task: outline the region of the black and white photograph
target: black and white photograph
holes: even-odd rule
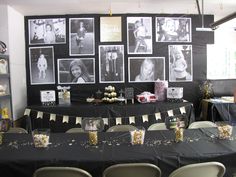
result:
[[[124,45],[100,45],[99,48],[99,82],[102,83],[120,83],[124,82]]]
[[[127,17],[127,40],[128,54],[152,54],[152,47],[153,49],[152,42],[152,18],[150,17]]]
[[[190,42],[192,41],[191,24],[191,18],[187,18],[171,17],[156,17],[156,42]]]
[[[91,84],[95,83],[95,62],[94,58],[62,58],[64,59],[59,59],[57,60],[58,74],[58,83],[61,84]]]
[[[129,57],[128,60],[128,68],[129,78],[129,82],[153,82],[161,80],[165,80],[165,58],[163,57]]]
[[[70,38],[69,44],[69,48],[70,56],[77,56],[90,55],[94,55],[95,53],[95,41],[94,22],[94,18],[70,18],[69,21],[69,40]]]
[[[43,47],[30,47],[29,50],[29,55],[30,71],[30,75],[31,85],[42,84],[53,84],[55,83],[55,79],[54,60],[54,50],[53,46],[47,46]]]
[[[192,45],[170,45],[168,46],[169,50],[169,81],[172,82],[185,82],[192,81],[192,75],[193,71],[192,66]]]
[[[29,34],[29,43],[30,45],[37,44],[59,44],[66,43],[66,23],[65,18],[51,18],[49,19],[32,19],[28,20]]]

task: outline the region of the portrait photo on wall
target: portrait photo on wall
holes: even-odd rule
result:
[[[192,59],[192,45],[170,45],[168,46],[169,52],[169,81],[172,82],[185,82],[192,81],[193,74]]]
[[[59,59],[57,60],[58,74],[58,83],[61,84],[91,84],[95,83],[95,62],[94,58],[62,58],[64,59]]]
[[[100,17],[100,42],[121,42],[122,40],[122,28],[121,17],[119,16],[114,16],[110,17],[111,16],[107,17]]]
[[[152,54],[152,47],[153,49],[152,42],[152,18],[150,17],[127,17],[127,40],[128,54]]]
[[[65,18],[51,18],[49,19],[32,19],[28,20],[29,39],[29,43],[30,45],[37,44],[57,44],[66,43],[66,23]]]
[[[54,60],[54,50],[53,46],[47,46],[43,47],[30,47],[29,50],[29,57],[30,71],[30,75],[31,85],[42,84],[53,84],[55,83],[55,79]]]
[[[124,45],[100,45],[99,48],[99,82],[102,83],[112,83],[110,82],[116,83],[120,83],[124,82]]]
[[[95,41],[94,22],[94,18],[70,18],[69,21],[69,46],[70,56],[77,56],[90,55],[94,55],[95,53]]]
[[[163,57],[129,57],[128,60],[128,68],[129,78],[129,82],[154,82],[160,80],[165,80],[165,58]]]
[[[156,42],[190,42],[192,41],[191,22],[191,18],[167,17],[156,17],[155,22],[156,20]]]

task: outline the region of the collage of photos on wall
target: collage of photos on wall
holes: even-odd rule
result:
[[[126,19],[127,40],[122,39],[122,23],[123,25],[121,16],[109,17],[104,17],[100,16],[100,41],[95,41],[95,32],[97,27],[95,25],[95,18],[68,18],[68,26],[65,18],[28,19],[29,45],[30,85],[49,84],[55,84],[57,75],[57,80],[58,84],[95,84],[96,82],[103,83],[125,83],[126,72],[128,76],[128,82],[132,83],[147,82],[153,82],[167,79],[171,82],[189,82],[193,81],[192,52],[192,46],[185,43],[192,43],[191,18],[179,17],[155,17],[155,26],[152,23],[154,17],[148,16],[127,16]],[[157,43],[168,42],[168,59],[163,56],[153,56],[153,40]],[[68,43],[69,49],[68,57],[54,58],[54,53],[55,45],[64,45]],[[166,70],[169,71],[169,78],[165,77]],[[66,34],[66,26],[69,27],[69,34]],[[126,46],[128,56],[124,55]],[[98,54],[95,54],[95,48],[98,48]],[[95,81],[97,73],[99,80]],[[95,68],[97,61],[99,68]],[[126,67],[129,71],[124,71]]]

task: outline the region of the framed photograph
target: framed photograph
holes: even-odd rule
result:
[[[173,17],[156,17],[155,22],[156,20],[156,42],[191,42],[192,40],[192,33],[191,28],[192,30],[191,23],[191,18]]]
[[[192,63],[192,45],[170,45],[168,46],[169,52],[169,81],[172,82],[185,82],[192,81],[193,70]]]
[[[58,83],[61,84],[91,84],[95,83],[95,59],[93,58],[68,58],[64,59],[59,59],[57,60],[58,74]]]
[[[128,60],[128,68],[129,78],[129,82],[154,82],[160,80],[165,80],[165,58],[163,57],[129,57]]]
[[[43,47],[30,47],[29,50],[29,57],[30,71],[30,75],[31,85],[44,84],[53,84],[55,83],[55,79],[54,60],[54,50],[53,46],[47,46]]]
[[[127,17],[127,40],[128,54],[152,54],[152,47],[153,49],[152,42],[152,17]]]
[[[124,81],[124,45],[100,45],[99,48],[99,82],[102,83],[123,83]]]
[[[95,53],[95,41],[94,22],[94,18],[70,18],[69,21],[69,48],[70,56],[77,56],[90,55],[94,55]]]
[[[59,44],[66,43],[66,22],[65,18],[52,18],[48,19],[30,19],[28,20],[29,36],[29,45],[37,44]]]
[[[45,105],[54,105],[56,101],[56,97],[55,90],[41,90],[40,93],[40,99],[42,104]]]
[[[82,121],[82,125],[81,125],[83,130],[86,131],[99,131],[99,132],[103,131],[104,127],[104,123],[102,118],[98,118],[99,117],[95,118],[84,118]]]
[[[100,42],[121,42],[122,40],[122,28],[121,17],[119,16],[114,16],[110,17],[100,17]]]

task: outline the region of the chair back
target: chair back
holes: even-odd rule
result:
[[[223,177],[223,176],[225,172],[225,167],[222,163],[216,162],[204,162],[206,163],[202,163],[192,164],[181,167],[178,169],[172,172],[169,176],[170,177],[201,177],[205,176],[210,177]]]
[[[165,123],[156,123],[154,124],[153,124],[148,127],[148,131],[157,130],[168,130]]]
[[[132,125],[116,125],[111,127],[106,131],[109,132],[118,132],[127,131],[131,131],[138,130],[138,128]]]
[[[81,128],[72,128],[70,129],[69,129],[65,132],[68,133],[84,133],[84,130]]]
[[[28,133],[26,129],[19,127],[12,127],[5,133]]]
[[[92,177],[91,174],[84,170],[78,168],[70,167],[43,167],[38,169],[34,172],[33,177]]]
[[[155,165],[147,163],[128,163],[126,164],[119,164],[108,167],[103,173],[103,177],[159,177],[161,176],[161,172],[160,168]]]
[[[218,126],[214,123],[210,121],[197,121],[192,123],[191,123],[188,128],[189,129],[206,128],[212,127],[216,127]]]

